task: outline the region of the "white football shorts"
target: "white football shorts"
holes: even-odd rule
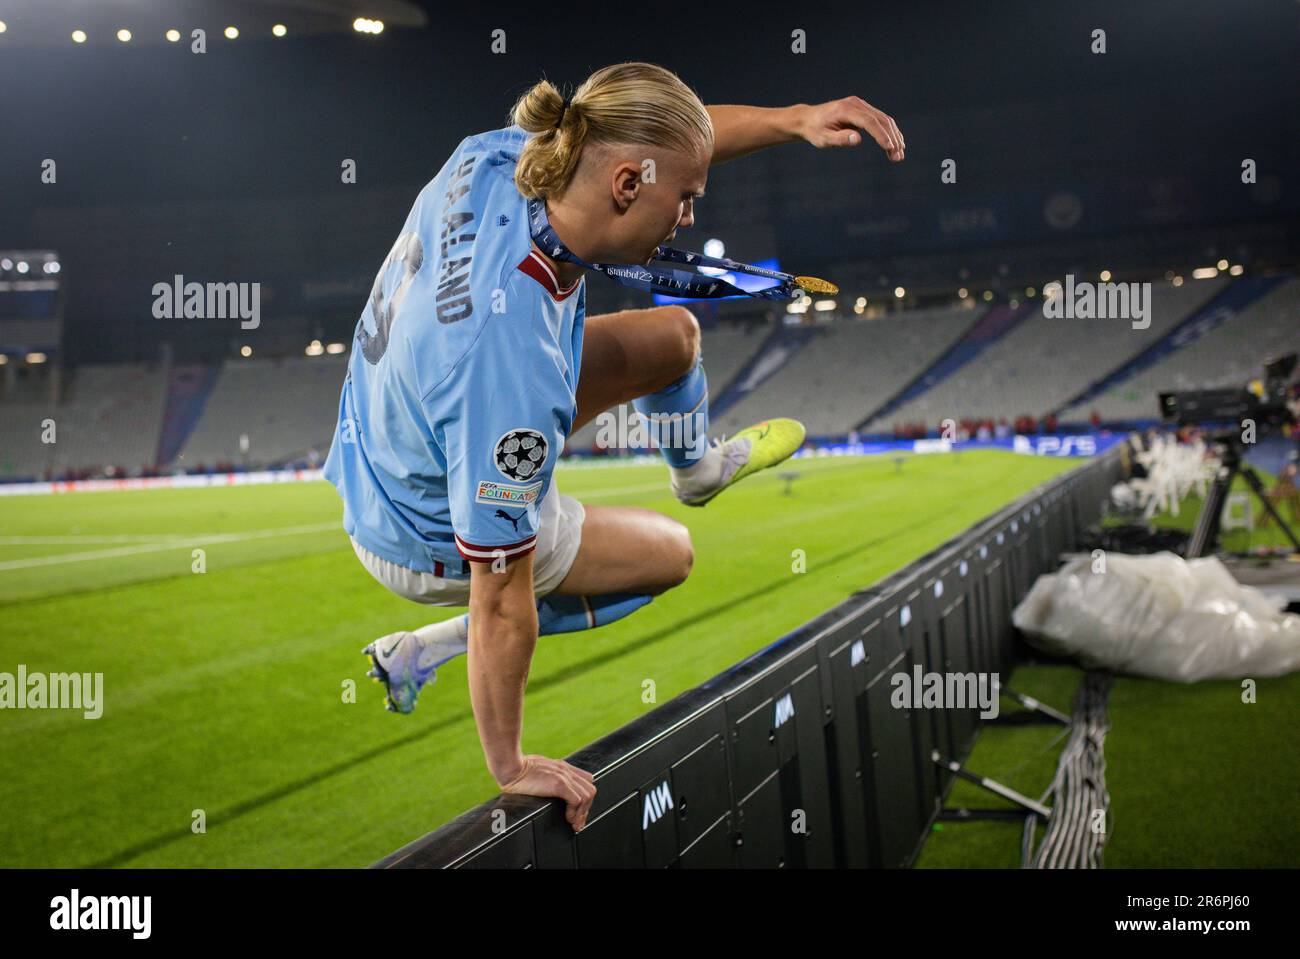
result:
[[[534,553],[534,594],[539,597],[549,594],[564,580],[573,564],[580,546],[585,509],[577,500],[559,493],[554,477],[540,507],[540,521]],[[362,564],[375,579],[395,594],[418,603],[445,606],[469,606],[470,578],[442,578],[430,572],[413,571],[374,554],[352,538],[353,548]]]

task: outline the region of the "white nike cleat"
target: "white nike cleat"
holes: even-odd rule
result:
[[[702,506],[728,487],[754,473],[782,462],[795,453],[803,443],[806,435],[803,423],[787,418],[773,418],[743,429],[725,443],[715,438],[701,462],[690,468],[671,471],[671,486],[679,501],[687,505]]]
[[[673,492],[677,499],[686,505],[701,505],[723,489],[740,468],[748,462],[752,444],[748,439],[733,439],[726,441],[713,437],[710,450],[706,457],[717,457],[716,463],[702,462],[691,469],[671,470],[670,483]]]
[[[362,652],[371,659],[372,668],[367,674],[385,685],[387,693],[385,707],[390,711],[407,714],[413,711],[421,688],[436,682],[436,668],[452,658],[465,652],[464,645],[452,649],[450,644],[432,642],[422,646],[414,633],[403,631],[390,634],[369,644]]]

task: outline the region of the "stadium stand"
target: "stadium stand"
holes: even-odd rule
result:
[[[1245,308],[1226,322],[1144,370],[1114,385],[1101,395],[1066,409],[1063,414],[1064,419],[1084,419],[1094,406],[1106,422],[1155,419],[1158,391],[1240,386],[1262,375],[1263,362],[1271,356],[1300,350],[1300,280],[1291,278]]]
[[[52,403],[40,397],[37,390],[23,390],[21,394],[8,397],[0,405],[0,480],[44,478],[50,456],[49,447],[41,441],[42,422],[55,408]]]
[[[1078,395],[1100,372],[1109,371],[1153,343],[1225,287],[1224,279],[1192,282],[1179,287],[1162,283],[1153,285],[1149,329],[1137,330],[1125,319],[1050,319],[1037,308],[976,358],[907,403],[868,424],[868,430],[886,431],[893,422],[921,421],[936,430],[944,418],[1013,418],[1022,414],[1039,415]],[[1150,403],[1143,412],[1150,416]]]
[[[0,475],[7,477],[57,478],[68,473],[110,466],[132,474],[152,467],[165,401],[165,377],[159,364],[81,366],[66,377],[63,402],[56,403],[50,397],[33,397],[27,390],[5,400],[0,425]],[[55,443],[42,442],[43,420],[53,419]]]
[[[787,416],[802,420],[811,436],[846,434],[869,410],[874,409],[917,376],[934,358],[952,345],[978,318],[974,312],[959,307],[905,312],[873,320],[841,320],[826,328],[823,335],[810,342],[760,388],[714,420],[718,431],[730,434],[766,417]]]
[[[908,385],[879,408],[866,414],[862,425],[867,426],[877,420],[882,421],[894,416],[899,409],[904,407],[972,362],[1029,315],[1034,307],[1030,304],[1014,306],[999,304],[989,309],[973,323],[951,347],[934,355],[932,359]],[[916,435],[925,435],[924,424]]]
[[[339,396],[347,366],[348,354],[286,359],[232,359],[224,364],[198,424],[183,445],[177,463],[190,470],[220,462],[241,465],[268,465],[308,456],[313,448],[322,462],[328,450],[338,416]],[[248,450],[240,449],[240,436],[248,436]]]
[[[1139,423],[1156,419],[1155,394],[1163,390],[1242,385],[1260,375],[1265,358],[1300,349],[1300,278],[1272,276],[1229,281],[1225,278],[1153,286],[1150,328],[1137,331],[1128,320],[1047,319],[1037,305],[1015,322],[1001,323],[959,362],[948,362],[1004,306],[985,311],[959,306],[907,311],[876,319],[842,318],[794,331],[810,335],[766,369],[764,353],[782,340],[779,319],[707,327],[703,347],[713,413],[710,434],[727,435],[768,416],[792,416],[806,423],[810,437],[842,437],[854,429],[887,434],[896,423],[921,423],[933,432],[944,418],[1012,420],[1022,415],[1057,414],[1063,423],[1083,423],[1096,412],[1107,424]],[[138,474],[158,468],[187,471],[252,468],[323,461],[331,439],[348,354],[307,357],[230,359],[218,368],[202,364],[88,365],[8,377],[0,401],[0,481]],[[564,452],[593,453],[599,422],[590,423],[571,437]],[[41,443],[41,423],[48,418],[56,422],[57,443]],[[737,381],[761,369],[755,389],[746,392]],[[629,404],[623,422],[636,421]],[[862,427],[865,416],[886,409]]]

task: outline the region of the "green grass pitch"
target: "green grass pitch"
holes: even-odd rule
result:
[[[363,866],[497,792],[483,762],[469,704],[463,658],[444,666],[410,717],[384,712],[380,689],[366,680],[361,646],[381,634],[458,614],[462,610],[419,606],[390,595],[361,569],[339,526],[340,504],[330,485],[314,484],[0,498],[0,671],[103,672],[105,712],[95,721],[69,710],[0,711],[0,866]],[[781,467],[800,473],[788,496],[776,471],[754,476],[701,510],[673,501],[662,465],[561,470],[560,489],[586,502],[646,506],[677,517],[691,528],[698,558],[691,579],[622,622],[595,631],[544,637],[538,642],[525,709],[524,750],[561,757],[655,707],[642,702],[642,683],[653,679],[659,703],[707,679],[1078,461],[971,452],[909,458],[900,468],[886,457],[803,459]],[[806,553],[807,572],[791,572],[795,549]],[[194,573],[194,549],[204,549],[204,573]],[[206,832],[192,830],[196,809],[204,811]],[[347,681],[356,683],[356,703],[344,702]]]
[[[105,706],[97,721],[68,710],[3,711],[0,720],[0,866],[362,866],[497,793],[482,759],[468,698],[463,658],[446,665],[409,717],[385,712],[379,687],[366,680],[361,646],[381,634],[458,614],[458,609],[417,606],[388,593],[361,568],[339,525],[341,506],[333,487],[323,483],[9,498],[0,500],[0,670],[103,672]],[[599,630],[541,638],[533,664],[525,710],[524,749],[562,757],[654,707],[642,702],[642,681],[653,679],[660,703],[712,676],[864,586],[926,551],[1074,462],[993,453],[911,457],[899,468],[887,457],[794,460],[787,468],[801,474],[788,497],[775,471],[751,477],[701,510],[672,500],[663,465],[561,470],[560,489],[587,502],[646,506],[674,515],[691,528],[698,558],[690,580],[625,620]],[[807,572],[791,572],[795,549],[805,550]],[[206,573],[194,573],[193,549],[205,549]],[[207,832],[192,831],[194,810],[204,810]],[[356,682],[356,703],[343,702],[346,680]]]

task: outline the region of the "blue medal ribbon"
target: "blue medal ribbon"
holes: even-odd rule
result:
[[[647,265],[587,263],[576,256],[565,246],[549,223],[543,200],[533,198],[528,203],[531,237],[539,248],[553,259],[574,263],[602,273],[621,284],[635,289],[683,298],[703,299],[739,295],[771,300],[797,300],[804,295],[803,290],[787,275],[722,258],[717,258],[662,245],[657,248],[654,260],[700,267],[715,268],[769,277],[779,281],[776,286],[753,291],[745,290],[719,277],[700,274],[687,270]]]

